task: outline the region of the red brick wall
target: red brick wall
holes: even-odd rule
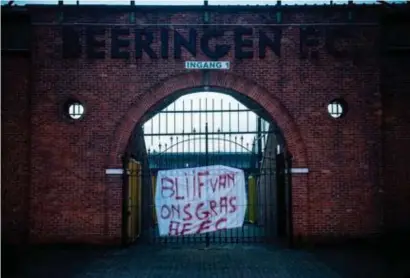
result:
[[[106,167],[121,167],[120,157],[131,134],[132,127],[146,110],[176,89],[188,88],[202,84],[202,75],[184,70],[183,62],[193,58],[184,50],[182,59],[152,60],[145,56],[136,62],[131,50],[131,60],[117,60],[109,58],[98,60],[81,59],[65,60],[61,58],[61,32],[57,26],[35,26],[33,36],[33,60],[31,156],[31,222],[30,233],[32,242],[85,241],[99,242],[118,239],[121,233],[121,178],[105,176]],[[266,108],[284,131],[289,148],[295,158],[294,167],[309,167],[310,173],[306,176],[296,175],[293,180],[293,201],[295,234],[303,236],[364,236],[380,231],[381,207],[379,190],[382,168],[381,129],[382,117],[378,59],[377,53],[378,27],[355,27],[351,29],[356,38],[343,40],[340,46],[360,50],[352,59],[337,59],[326,52],[323,34],[318,40],[318,59],[300,59],[299,50],[300,31],[297,26],[283,27],[281,58],[277,57],[268,50],[266,59],[234,60],[232,53],[220,60],[231,60],[232,67],[229,73],[211,73],[210,85],[236,90],[257,100]],[[283,23],[318,22],[345,22],[349,16],[347,9],[296,8],[284,10]],[[142,22],[201,23],[203,16],[202,11],[175,12],[138,12],[136,18]],[[265,23],[260,15],[268,16],[269,11],[260,9],[253,12],[210,12],[211,23]],[[68,96],[75,96],[86,104],[87,112],[85,119],[75,122],[67,122],[61,114],[61,106]],[[349,103],[349,112],[343,119],[333,120],[326,113],[328,101],[341,96]],[[105,16],[106,10],[93,9],[93,15],[104,21],[128,22],[129,15],[119,10]],[[32,8],[33,21],[54,21],[59,15],[53,8]],[[377,20],[376,8],[353,9],[353,20],[367,22]],[[80,9],[66,16],[66,20],[84,20],[95,21],[89,13]],[[217,42],[232,44],[232,34]],[[109,57],[109,31],[106,36],[106,49]],[[186,27],[177,27],[180,34],[186,34]],[[199,51],[196,60],[208,59]],[[158,51],[158,42],[152,46]]]
[[[384,110],[384,123],[383,127],[384,133],[384,188],[385,205],[384,210],[385,214],[386,230],[393,233],[410,231],[410,223],[409,219],[410,213],[410,176],[409,172],[410,156],[410,110],[408,106],[410,102],[409,88],[410,82],[410,61],[409,56],[400,56],[386,59],[383,70]]]
[[[2,178],[1,188],[2,200],[2,237],[5,243],[18,243],[23,241],[27,238],[28,224],[29,193],[30,141],[29,92],[30,60],[26,57],[20,56],[12,56],[3,53],[2,58],[2,145],[2,162],[1,166]]]
[[[410,57],[409,53],[410,37],[401,35],[408,31],[410,27],[410,7],[408,4],[406,9],[396,10],[395,13],[390,12],[383,17],[382,44],[383,53],[381,61],[381,84],[383,111],[383,120],[382,124],[383,138],[383,194],[384,204],[383,208],[385,227],[384,231],[388,234],[394,233],[395,234],[392,238],[396,239],[402,244],[403,238],[397,235],[404,234],[406,239],[410,228],[410,221],[408,221],[410,214],[410,205],[408,201],[410,197],[410,177],[408,171],[408,166],[410,162],[410,111],[406,105],[410,100],[408,92],[410,83]]]

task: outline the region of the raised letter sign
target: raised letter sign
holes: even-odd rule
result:
[[[347,31],[346,26],[344,29],[338,28],[330,28],[326,29],[326,39],[325,43],[326,49],[328,53],[329,54],[336,58],[344,58],[348,56],[348,52],[345,48],[340,50],[336,48],[336,41],[340,39],[340,40],[349,38],[350,37]]]
[[[161,40],[161,57],[165,59],[167,59],[169,55],[168,53],[169,41],[169,30],[166,28],[161,28],[160,34]]]
[[[230,48],[230,46],[226,45],[215,45],[215,50],[211,50],[209,46],[209,41],[213,38],[215,38],[220,37],[224,35],[224,30],[219,30],[213,29],[205,32],[201,39],[200,43],[202,52],[208,57],[212,59],[218,59],[223,57],[229,52]]]
[[[156,59],[157,57],[156,53],[153,50],[150,45],[152,44],[153,40],[153,33],[149,31],[137,29],[136,31],[135,29],[135,46],[136,58],[141,58],[143,54],[143,49],[151,59]],[[144,37],[146,38],[144,40],[143,36]]]
[[[197,35],[196,30],[191,28],[189,31],[189,36],[188,40],[186,39],[180,34],[176,31],[174,31],[174,56],[177,60],[181,58],[182,49],[182,45],[193,57],[196,57],[196,39]]]
[[[268,37],[265,33],[264,31],[260,30],[259,33],[259,57],[261,58],[265,58],[266,54],[266,47],[268,47],[279,57],[280,57],[281,45],[281,37],[282,33],[281,29],[277,28],[278,29],[275,29],[273,40]]]
[[[253,34],[253,30],[254,29],[250,28],[239,27],[234,30],[235,46],[235,58],[240,59],[249,59],[253,58],[253,48],[252,50],[253,45],[253,41],[250,39],[245,39],[241,36],[246,35],[251,35]],[[243,47],[248,47],[252,49],[248,51],[246,51],[242,50]]]
[[[155,202],[156,214],[158,220],[159,234],[162,236],[174,236],[212,232],[219,230],[241,227],[243,225],[247,203],[247,198],[246,194],[244,172],[239,169],[218,165],[213,166],[160,171],[158,173],[156,188]]]
[[[75,28],[67,27],[63,27],[62,31],[63,51],[63,58],[80,58],[81,54],[81,48],[80,37],[79,32],[74,29]]]
[[[128,48],[130,44],[129,38],[125,39],[121,39],[120,36],[124,36],[129,37],[130,34],[129,29],[127,29],[113,28],[111,34],[111,58],[116,59],[129,59],[130,55],[129,50],[125,51],[126,50],[121,50],[121,48]]]
[[[105,29],[101,27],[90,27],[86,29],[86,47],[87,57],[90,59],[104,59],[105,57],[105,42],[104,37],[105,33]],[[97,36],[98,36],[102,37],[98,40],[97,41]],[[100,48],[100,50],[97,49]]]
[[[319,45],[319,41],[320,31],[314,27],[304,27],[300,29],[300,57],[301,59],[312,58],[317,59],[318,57],[318,51],[316,50],[310,50],[309,48],[317,47]]]

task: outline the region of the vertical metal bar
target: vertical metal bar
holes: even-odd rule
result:
[[[206,126],[208,123],[208,106],[207,108],[208,101],[207,100],[209,99],[205,98],[205,112],[206,110],[205,114],[205,118]]]
[[[215,131],[215,119],[214,115],[215,117],[215,112],[212,112],[212,133],[216,132]],[[215,102],[213,98],[212,100],[212,111],[216,110],[215,109]]]
[[[195,139],[196,139],[195,131],[193,123],[194,116],[193,111],[193,99],[191,99],[191,108],[190,112],[191,118],[191,128],[193,147],[193,151],[188,153],[189,161],[191,161],[191,158],[194,163],[198,163],[198,156],[196,153],[196,143]],[[193,242],[196,243],[197,241],[197,235],[194,235],[193,238]],[[194,165],[194,167],[196,166],[198,165]],[[188,142],[191,143],[191,141]],[[198,236],[201,237],[201,235]],[[199,240],[200,242],[200,239]]]
[[[198,128],[198,132],[201,133],[202,131],[202,113],[199,113],[199,119]],[[201,98],[199,98],[199,109],[198,109],[200,112],[202,107],[201,102]]]
[[[240,111],[240,105],[238,101],[237,106],[238,119],[237,128],[238,133],[240,130],[240,113],[239,109]]]
[[[163,164],[166,168],[169,167],[167,159],[164,153],[162,153],[162,147],[161,140],[162,136],[161,136],[163,133],[161,129],[161,110],[158,114],[158,142],[159,154],[157,154],[161,157],[157,160],[160,162],[162,160],[164,160],[164,164]],[[163,243],[167,244],[168,240],[168,236],[164,236],[166,237],[159,237],[159,241],[162,243]],[[157,226],[157,228],[159,234],[159,226]],[[160,163],[160,166],[162,166],[162,163]]]
[[[165,154],[163,153],[158,154],[163,157],[159,159],[160,162],[160,159],[164,159],[165,161],[164,166],[166,167],[164,168],[168,168],[171,166],[168,163],[167,159],[166,161],[166,156],[164,156]],[[166,237],[160,237],[160,241],[166,244],[168,243],[168,240],[169,236],[164,236]],[[158,235],[159,233],[159,224],[157,227],[158,231]],[[160,153],[161,151],[161,146],[160,148]],[[161,163],[160,165],[162,166]]]
[[[182,132],[184,135],[185,131],[185,103],[183,99],[182,104]]]
[[[177,123],[176,125],[177,121],[176,119],[177,113],[175,113],[176,109],[176,102],[174,102],[174,114],[173,112],[174,116],[174,133],[177,133],[176,126],[177,128]]]
[[[207,166],[209,165],[208,150],[208,124],[206,121],[205,126],[205,166]],[[207,231],[206,236],[206,247],[209,247],[210,243],[209,233]]]
[[[222,163],[225,163],[225,161],[223,161],[222,157],[224,156],[222,155],[227,153],[226,148],[226,135],[224,132],[223,137],[223,148],[221,154],[220,152],[220,157],[222,161]],[[228,230],[226,229],[224,229],[224,243],[227,243],[228,241]],[[222,117],[221,118],[222,120]]]
[[[150,126],[151,128],[150,127],[150,132],[148,133],[154,133],[154,123],[153,118],[149,121],[151,122]],[[152,147],[154,143],[153,140],[153,136],[150,136],[151,141],[151,145]]]
[[[262,154],[262,142],[261,135],[262,135],[261,131],[262,125],[262,121],[261,117],[258,116],[257,119],[257,141],[258,159],[258,168],[262,167],[261,166]]]
[[[231,104],[229,101],[228,108],[229,112],[228,113],[229,117],[228,115],[229,120],[228,123],[229,124],[228,128],[228,132],[231,132],[232,125],[231,124]],[[229,152],[228,154],[231,154],[232,152],[232,141],[231,134],[229,134]],[[229,229],[229,242],[232,243],[233,243],[233,234],[232,229]],[[227,155],[226,158],[228,166],[229,164],[229,156]]]
[[[191,99],[191,111],[190,109],[191,115],[191,131],[192,133],[194,129],[193,122],[193,99]]]
[[[135,187],[136,189],[136,183],[138,178],[136,176],[136,171],[137,171],[135,163],[133,162],[130,166],[130,173],[131,179],[129,191],[129,195],[130,207],[129,206],[130,214],[130,218],[131,224],[129,229],[130,239],[130,243],[134,241],[135,239],[136,218],[135,212],[136,202],[135,194],[136,192]]]
[[[169,134],[168,129],[168,124],[169,114],[170,113],[165,113],[165,133],[168,134]],[[167,106],[164,110],[165,111],[167,111],[168,112],[169,110]]]
[[[179,155],[175,153],[174,148],[173,136],[169,137],[170,142],[168,147],[170,151],[166,150],[165,151],[164,155],[167,157],[168,161],[168,165],[167,167],[171,168],[178,167],[177,165],[178,161],[176,161],[177,156]],[[173,122],[173,127],[171,128],[171,132],[175,134],[175,133],[177,133],[176,115],[177,117],[176,108],[176,101],[174,101],[173,104],[173,110],[168,108],[172,105],[171,104],[167,106],[166,111],[169,113],[166,113],[167,118],[166,122],[167,128],[167,132],[165,133],[169,134],[168,131],[168,118],[172,111],[172,115],[174,119]],[[180,237],[178,236],[174,238],[170,238],[171,243],[177,243],[180,241]]]
[[[237,136],[235,136],[235,148],[234,155],[237,156],[238,154],[238,147]],[[238,233],[238,229],[235,229],[235,234],[234,236],[236,240],[236,243],[238,243],[239,237]],[[237,168],[240,168],[240,165],[237,164]]]
[[[123,178],[122,199],[122,243],[124,246],[128,244],[128,238],[127,234],[128,228],[128,189],[129,185],[128,174],[128,163],[129,159],[128,154],[126,154],[122,157],[123,171],[122,178]]]
[[[218,155],[218,159],[221,160],[221,163],[225,163],[223,160],[223,154],[226,153],[226,135],[225,132],[222,136],[222,141],[221,143],[223,144],[222,151],[220,145],[219,148]],[[224,103],[222,98],[221,97],[220,104],[220,131],[222,132],[224,131],[223,122],[224,124],[223,118],[224,120]],[[223,236],[221,231],[220,239],[219,243],[222,243],[222,238],[224,239],[224,243],[227,243],[227,229],[224,229],[223,231]]]
[[[221,122],[220,130],[222,133],[223,129],[223,111],[222,113],[223,109],[223,101],[221,98],[221,111],[220,115],[221,113],[220,124]]]
[[[255,191],[256,186],[255,181],[255,177],[251,175],[250,174],[248,179],[249,181],[248,187],[249,197],[249,209],[248,213],[249,217],[248,218],[250,223],[255,224],[255,197],[256,189]]]
[[[258,179],[260,182],[260,176],[258,177],[260,169],[256,169],[254,173],[254,178],[256,194],[256,198],[255,199],[259,198],[260,199],[260,186],[258,189]],[[260,219],[260,217],[258,218],[255,217],[255,223],[252,230],[252,237],[251,241],[254,242],[256,242],[257,233],[260,229],[255,225],[258,220],[256,219]],[[255,157],[256,155],[256,148],[255,150],[256,142],[256,137],[253,138],[252,147],[252,156]],[[260,200],[255,206],[257,207],[255,209],[258,211],[260,216],[260,210],[259,206]],[[252,165],[253,169],[256,166],[254,162]]]
[[[212,142],[211,152],[212,154],[212,159],[210,162],[208,159],[207,164],[208,167],[210,164],[214,164],[214,160],[213,162],[215,151],[215,138],[211,138]],[[214,104],[214,100],[213,98],[211,102],[212,124],[212,135],[214,132],[214,125],[215,127],[214,120],[214,116],[215,112],[213,112],[215,109]],[[209,140],[208,137],[208,133],[209,129],[208,124],[208,116],[207,119],[205,131],[207,139],[205,140]],[[213,232],[212,235],[212,243],[215,243],[216,232]],[[209,155],[208,142],[206,142],[207,157],[209,157]],[[206,110],[208,110],[207,103],[206,101]],[[215,137],[215,135],[212,136]]]
[[[178,165],[179,161],[177,159],[180,157],[182,163],[184,163],[186,161],[185,158],[185,154],[183,151],[180,153],[179,147],[180,143],[179,138],[180,137],[176,136],[175,141],[175,148],[176,148],[174,160],[175,159],[177,160],[175,164]],[[182,235],[181,238],[182,243],[185,243],[186,239],[185,235]],[[185,163],[180,166],[177,167],[181,168],[186,167]],[[185,135],[182,135],[182,139],[181,141],[183,145],[184,143],[183,144],[184,136]],[[184,150],[183,146],[182,147],[182,151],[183,149]]]
[[[229,102],[228,105],[228,132],[232,132],[232,115],[231,102]],[[229,134],[229,153],[232,153],[232,136],[233,135]],[[232,243],[233,243],[233,232],[231,228],[229,231],[229,242]],[[227,164],[229,164],[229,156],[226,156]]]
[[[272,229],[273,219],[272,214],[273,216],[272,209],[272,196],[276,193],[272,191],[274,183],[272,173],[272,168],[273,168],[271,164],[272,153],[270,149],[266,149],[264,145],[265,150],[264,152],[264,156],[266,159],[266,164],[265,162],[266,167],[265,172],[266,173],[268,182],[266,187],[267,193],[267,199],[268,197],[267,203],[268,207],[267,208],[267,214],[268,224],[267,228],[268,238],[268,242],[270,242],[272,238]],[[266,141],[268,140],[267,138]]]
[[[211,139],[212,141],[212,146],[210,158],[211,158],[209,162],[210,162],[210,165],[214,165],[216,164],[215,161],[216,146],[215,145],[217,142],[214,134]],[[220,235],[220,231],[216,231],[218,232],[213,232],[213,236],[212,243],[216,243],[216,239],[217,235]]]
[[[246,111],[247,125],[246,131],[249,132],[249,111]]]
[[[191,151],[191,140],[190,135],[188,132],[187,137],[186,143],[188,144],[187,148],[188,152],[188,155]]]
[[[158,134],[161,134],[161,130],[160,125],[161,127],[160,121],[161,123],[161,114],[159,111],[158,116]]]
[[[167,237],[159,237],[159,225],[157,225],[155,229],[155,231],[156,241],[157,241],[161,243],[166,242]],[[158,113],[158,134],[161,134],[161,117],[161,113]],[[160,135],[157,136],[158,144],[158,156],[162,156],[161,152],[160,141]],[[160,162],[165,157],[160,157],[159,159],[158,157],[158,162]],[[162,166],[161,163],[160,165]]]
[[[264,202],[263,206],[264,224],[264,240],[267,241],[268,227],[268,215],[267,210],[268,212],[267,199],[267,190],[266,173],[266,169],[264,169],[263,163],[260,163],[261,167],[261,179],[263,182],[263,190]]]
[[[179,147],[180,145],[181,144],[181,149],[182,159],[185,163],[186,159],[186,154],[184,146],[186,144],[185,139],[185,112],[186,114],[185,107],[185,103],[186,102],[182,101],[182,134],[181,143],[180,142],[179,144],[179,139],[180,138],[176,137],[177,151],[177,155],[181,154],[180,153]],[[189,243],[189,238],[188,238],[184,235],[183,234],[182,241],[184,243],[186,242]],[[189,138],[189,134],[188,137],[188,142],[187,140],[188,146],[188,154],[190,149],[189,147],[190,145]],[[186,166],[186,162],[184,166],[185,168]]]
[[[221,154],[220,149],[219,147],[218,150],[216,154],[216,158],[217,160],[221,158]],[[222,241],[222,237],[223,239],[222,232],[221,230],[219,233],[218,239],[219,237],[219,242],[221,245]],[[218,163],[222,163],[220,162],[218,161]],[[224,233],[226,233],[225,231]],[[219,141],[218,142],[219,144]],[[225,230],[226,232],[226,229]]]
[[[228,129],[229,127],[229,132],[233,131],[230,129],[232,128],[231,121],[231,113],[232,115],[231,110],[231,105],[230,101],[228,107],[229,113],[228,111],[229,119],[229,123],[228,121],[229,126]]]
[[[287,177],[286,187],[287,191],[286,197],[287,209],[287,229],[288,243],[289,247],[293,247],[294,246],[293,235],[293,219],[292,198],[292,175],[291,171],[292,167],[292,157],[290,154],[286,153],[286,164],[285,169],[287,169],[286,173]]]
[[[156,173],[153,173],[152,180],[152,185],[151,196],[150,200],[152,203],[152,211],[153,215],[152,219],[153,223],[152,227],[150,227],[152,230],[152,240],[154,243],[156,238],[155,234],[157,221],[158,221],[156,215],[155,199],[156,185]]]
[[[282,231],[283,233],[283,224],[282,217],[284,212],[283,209],[283,203],[282,205],[283,197],[283,192],[282,192],[284,184],[282,180],[282,169],[283,171],[282,155],[280,154],[276,154],[275,158],[276,170],[276,206],[277,207],[276,211],[277,211],[275,220],[277,225],[277,234],[278,238],[282,237],[283,236]]]
[[[268,196],[267,188],[268,184],[266,174],[266,169],[265,169],[263,164],[262,163],[262,156],[263,158],[262,149],[262,119],[258,115],[257,120],[257,150],[258,168],[260,172],[260,178],[261,184],[263,187],[263,199],[264,201],[262,206],[263,222],[264,223],[263,228],[264,232],[263,235],[265,240],[267,239],[268,223],[267,214],[268,216],[267,194]]]

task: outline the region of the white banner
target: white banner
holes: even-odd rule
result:
[[[212,166],[171,170],[159,171],[157,178],[155,201],[156,212],[158,223],[160,236],[174,236],[204,233],[220,230],[240,227],[243,225],[247,203],[247,199],[245,185],[245,179],[243,170],[220,165]]]

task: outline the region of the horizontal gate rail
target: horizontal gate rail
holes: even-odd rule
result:
[[[219,110],[217,109],[213,110],[209,110],[203,109],[205,110],[164,110],[157,113],[158,114],[170,114],[189,113],[219,113],[244,112],[254,112],[261,111],[261,109],[223,109]]]
[[[192,132],[188,133],[144,133],[144,135],[149,136],[183,136],[183,135],[187,136],[206,135],[206,133],[204,132]],[[220,132],[211,132],[207,134],[212,135],[226,135],[245,134],[256,134],[255,131],[225,131],[227,132],[222,131]],[[270,134],[275,132],[269,131],[261,131],[258,133],[263,134]]]

